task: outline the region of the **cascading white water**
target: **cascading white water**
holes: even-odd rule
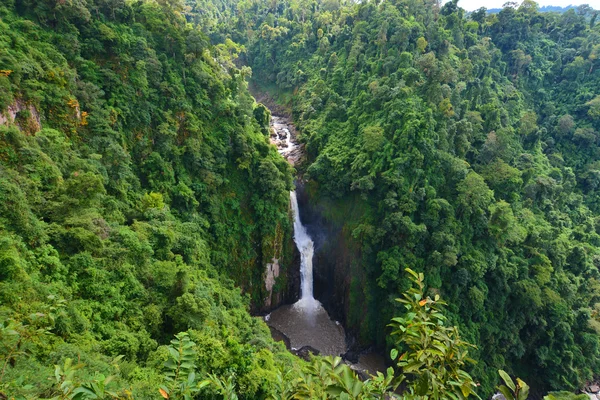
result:
[[[301,293],[300,300],[293,306],[298,309],[306,311],[311,314],[320,307],[320,302],[314,299],[313,290],[313,264],[314,244],[301,221],[299,213],[299,208],[296,193],[295,191],[290,191],[290,201],[294,217],[294,240],[301,256]],[[274,131],[271,137],[273,143],[277,145],[279,153],[291,162],[290,158],[297,148],[297,144],[292,139],[292,135],[286,123],[279,117],[273,116],[272,124]]]
[[[322,355],[330,355],[337,356],[347,351],[344,328],[340,323],[333,321],[319,301],[314,298],[313,289],[313,266],[314,244],[300,218],[296,191],[291,191],[290,196],[290,202],[294,217],[294,240],[301,256],[301,294],[300,299],[292,305],[283,305],[265,317],[265,321],[278,333],[273,337],[277,340],[281,340],[282,335],[288,339],[291,349],[299,349],[305,346],[311,347],[320,351]],[[301,158],[302,154],[293,134],[294,129],[290,122],[284,117],[272,116],[272,122],[271,143],[276,145],[281,155],[286,158],[291,165],[295,165]],[[368,354],[361,357],[360,363],[352,367],[360,371],[385,371],[385,365],[382,357],[374,357]],[[373,359],[380,360],[376,363]]]
[[[290,196],[290,202],[294,217],[294,240],[301,256],[300,272],[301,276],[301,290],[300,299],[292,305],[285,305],[278,308],[265,318],[269,325],[276,329],[287,337],[292,348],[298,349],[304,346],[309,346],[320,351],[324,355],[339,355],[346,352],[346,346],[344,329],[340,324],[332,320],[319,301],[314,298],[313,289],[313,266],[314,244],[300,218],[296,191],[291,191]],[[295,141],[290,130],[291,125],[285,118],[273,116],[271,142],[276,145],[280,153],[293,165],[299,160],[302,154],[298,151],[299,147]]]
[[[290,195],[291,206],[294,216],[294,240],[301,256],[301,264],[300,268],[301,278],[301,299],[297,302],[297,306],[310,310],[315,308],[320,304],[314,299],[313,292],[313,266],[314,244],[301,221],[299,213],[299,209],[296,192],[291,190]]]

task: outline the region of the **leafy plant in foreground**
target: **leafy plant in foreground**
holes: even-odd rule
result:
[[[528,397],[530,388],[526,383],[519,378],[517,378],[515,383],[506,372],[502,370],[497,371],[506,385],[501,385],[497,388],[507,400],[526,400]]]
[[[211,374],[209,382],[213,384],[217,389],[218,393],[222,395],[224,400],[238,400],[238,397],[235,391],[236,387],[234,380],[234,375],[230,375],[227,379],[222,379],[216,376]]]
[[[380,372],[365,381],[361,380],[353,370],[339,357],[316,357],[299,375],[296,379],[289,373],[284,376],[280,373],[278,380],[277,393],[271,398],[275,400],[294,399],[353,399],[358,400],[391,398],[395,396],[392,392],[402,380],[394,377],[394,372],[392,368],[388,368],[386,375]]]
[[[424,296],[424,273],[417,273],[407,268],[413,287],[403,294],[403,298],[396,300],[405,305],[407,311],[404,316],[393,318],[390,325],[393,329],[392,335],[398,337],[398,344],[405,351],[398,357],[399,352],[396,348],[391,351],[391,358],[408,378],[407,392],[411,395],[437,399],[452,398],[466,398],[472,395],[478,397],[474,390],[477,386],[473,379],[464,369],[465,364],[475,362],[468,357],[468,347],[475,347],[461,339],[457,327],[451,327],[445,326],[446,318],[442,312],[444,303],[437,294],[433,299]]]
[[[43,336],[52,334],[51,330],[55,324],[56,316],[65,305],[64,300],[49,296],[47,299],[53,303],[48,305],[43,305],[40,311],[26,315],[15,313],[9,317],[3,318],[0,322],[0,361],[1,365],[0,376],[0,388],[2,388],[4,378],[9,366],[14,367],[18,358],[25,357],[29,354],[28,345],[34,342],[42,340]]]
[[[171,340],[171,346],[168,347],[169,355],[169,359],[164,363],[165,370],[164,377],[166,384],[161,386],[159,390],[161,395],[167,399],[192,399],[194,394],[198,392],[204,387],[208,385],[211,381],[205,380],[198,382],[196,378],[195,370],[196,366],[196,353],[194,349],[195,343],[191,340],[186,332],[177,334],[175,339]]]
[[[59,394],[49,400],[86,400],[117,399],[130,398],[130,396],[125,397],[120,395],[115,391],[108,388],[116,377],[113,375],[107,376],[97,373],[92,381],[84,383],[77,383],[76,373],[85,367],[83,363],[74,364],[72,359],[67,358],[62,366],[58,365],[55,366],[55,377],[58,388]],[[120,360],[123,356],[119,356],[113,362],[113,364]]]

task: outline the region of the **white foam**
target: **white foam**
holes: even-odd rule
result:
[[[308,310],[312,309],[321,304],[313,298],[313,266],[314,244],[300,220],[299,207],[295,190],[290,192],[291,205],[294,215],[294,240],[301,255],[301,265],[300,269],[301,277],[301,297],[298,305]]]

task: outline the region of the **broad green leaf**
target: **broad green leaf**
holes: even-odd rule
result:
[[[178,361],[180,360],[180,356],[179,352],[175,349],[171,347],[168,347],[168,352],[169,350],[170,355],[174,360]]]
[[[510,377],[505,371],[501,370],[498,371],[498,372],[500,376],[508,388],[509,388],[514,392],[516,389],[516,387],[513,381]]]

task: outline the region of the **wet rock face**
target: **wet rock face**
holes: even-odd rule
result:
[[[343,359],[348,361],[354,364],[359,362],[359,358],[360,354],[358,352],[352,351],[348,351],[343,355]]]
[[[348,314],[348,307],[352,274],[350,272],[350,264],[358,257],[349,251],[349,245],[345,242],[341,226],[336,226],[322,217],[322,210],[310,203],[307,193],[302,185],[297,185],[297,191],[301,212],[301,216],[310,234],[315,242],[314,268],[314,290],[315,296],[325,307],[333,318],[342,322],[346,327],[346,318]]]
[[[275,279],[279,277],[279,271],[280,267],[279,264],[279,260],[274,258],[271,263],[268,263],[266,267],[267,268],[266,273],[266,277],[265,281],[266,289],[271,293],[273,288],[275,284]]]
[[[291,304],[295,302],[299,299],[300,287],[300,281],[301,281],[299,268],[300,262],[300,255],[291,237],[288,243],[284,243],[284,245],[293,248],[292,253],[292,259],[285,264],[281,264],[281,260],[274,259],[271,263],[267,263],[265,267],[264,278],[265,289],[267,293],[262,307],[252,310],[256,314],[264,315],[285,304]]]

